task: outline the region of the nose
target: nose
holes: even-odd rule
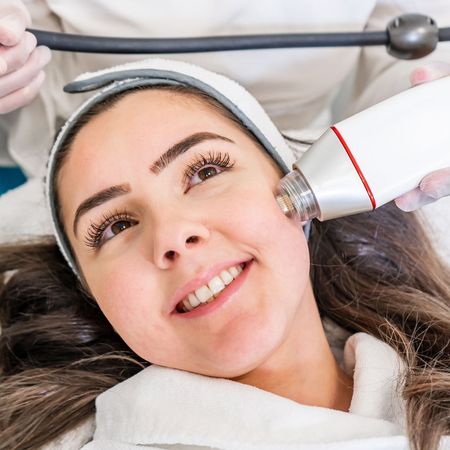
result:
[[[162,269],[167,269],[174,265],[179,258],[185,255],[189,255],[197,249],[202,247],[208,241],[210,233],[205,224],[200,219],[192,219],[180,214],[166,214],[160,220],[153,232],[154,240],[153,255],[155,265]]]

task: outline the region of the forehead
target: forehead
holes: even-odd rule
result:
[[[108,108],[92,117],[87,124],[82,127],[75,137],[70,147],[69,153],[57,179],[62,197],[67,198],[65,187],[70,186],[71,198],[75,191],[90,191],[99,190],[118,177],[119,172],[134,162],[138,164],[144,157],[150,164],[171,146],[195,132],[212,132],[229,138],[238,143],[249,142],[250,138],[229,118],[218,109],[204,100],[193,95],[156,89],[151,89],[129,93]],[[79,184],[82,179],[85,188],[71,190],[75,183]],[[255,147],[255,152],[262,153],[254,144],[250,146],[246,145],[246,152],[253,152],[247,147]]]
[[[235,123],[222,111],[202,98],[188,93],[173,92],[161,89],[150,89],[130,93],[121,98],[113,104],[91,117],[76,135],[72,143],[70,154],[78,153],[80,148],[98,146],[104,142],[112,145],[111,140],[124,139],[128,141],[138,140],[143,135],[147,140],[162,144],[175,139],[196,128],[208,127],[215,128],[237,128]]]

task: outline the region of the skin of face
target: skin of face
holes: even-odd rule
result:
[[[309,256],[306,239],[301,229],[282,213],[273,196],[282,173],[264,151],[234,123],[194,96],[152,89],[128,94],[113,107],[90,120],[77,135],[57,181],[65,228],[90,291],[112,326],[134,352],[152,363],[214,377],[226,378],[253,385],[301,402],[344,409],[348,407],[351,381],[337,366],[326,340],[309,279]],[[171,305],[175,291],[216,264],[229,261],[243,261],[254,258],[245,283],[222,308],[206,316],[190,319],[172,313]],[[233,143],[215,139],[199,143],[183,154],[157,175],[150,171],[151,164],[172,145],[196,132],[211,132],[231,139]],[[108,239],[98,250],[89,247],[83,242],[91,222],[101,223],[103,216],[125,209],[134,220],[125,223],[126,228],[113,234],[109,225],[106,231]],[[182,180],[187,164],[209,152],[228,153],[235,166],[225,171],[216,165],[217,174],[202,181],[198,172],[184,186]],[[76,209],[83,200],[102,189],[128,182],[132,191],[96,207],[81,217],[76,238],[72,228]]]

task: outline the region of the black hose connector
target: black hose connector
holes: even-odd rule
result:
[[[387,30],[389,37],[389,41],[386,47],[389,54],[397,58],[409,60],[421,58],[429,54],[434,51],[439,40],[439,29],[436,23],[432,18],[419,14],[412,13],[402,15],[393,19],[387,26]]]

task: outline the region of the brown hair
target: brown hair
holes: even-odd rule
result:
[[[403,212],[391,203],[371,212],[325,222],[313,221],[309,242],[313,288],[322,316],[327,316],[350,332],[366,332],[387,343],[397,351],[405,361],[407,369],[403,380],[402,395],[405,401],[407,432],[412,450],[437,450],[441,435],[450,434],[450,270],[437,255],[416,214]],[[4,274],[0,284],[0,318],[3,329],[0,340],[0,450],[19,450],[39,447],[81,423],[95,410],[95,398],[102,392],[133,375],[150,364],[132,352],[114,330],[67,265],[51,236],[40,241],[11,244],[0,247],[0,273]],[[103,107],[112,107],[113,101]]]

